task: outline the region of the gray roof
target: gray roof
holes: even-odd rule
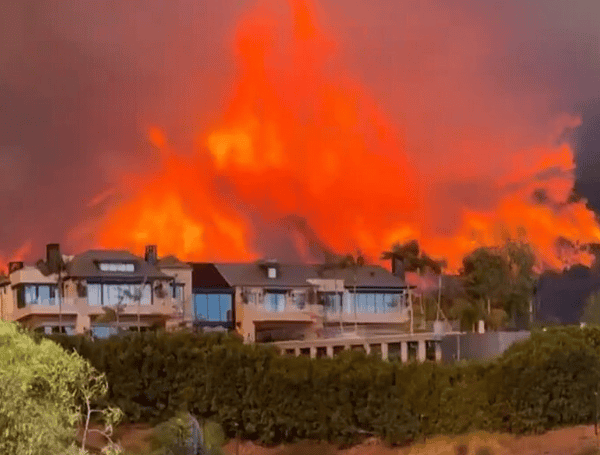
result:
[[[334,269],[326,269],[321,273],[323,278],[336,279],[343,279],[346,287],[350,287],[354,286],[355,281],[355,270],[356,272],[356,287],[378,287],[389,288],[406,287],[406,283],[400,278],[394,275],[383,267],[374,265],[365,265],[354,270],[352,267],[342,269],[338,268]],[[318,271],[319,266],[316,266]]]
[[[67,265],[67,273],[70,277],[93,278],[135,279],[142,279],[145,277],[148,279],[170,279],[170,277],[159,270],[157,267],[150,264],[143,259],[126,251],[112,250],[90,250],[75,256]],[[135,267],[135,272],[115,272],[101,271],[98,265],[101,262],[119,262],[134,263]]]
[[[308,279],[343,279],[346,287],[354,287],[354,272],[352,268],[342,269],[326,269],[319,265],[295,264],[278,264],[279,270],[277,278],[273,279],[268,278],[265,269],[256,263],[216,263],[215,266],[219,272],[231,286],[283,287],[296,287],[309,286]],[[357,268],[357,287],[370,287],[393,288],[407,287],[405,282],[382,267],[378,266],[367,265]]]
[[[160,268],[172,268],[191,269],[192,267],[188,264],[181,261],[176,257],[172,255],[159,259],[157,262],[157,266]]]
[[[312,267],[308,265],[298,265],[278,264],[279,270],[277,278],[273,279],[268,278],[265,269],[256,263],[214,263],[215,266],[219,272],[231,286],[248,286],[271,287],[306,287],[311,285],[306,280],[317,277]]]

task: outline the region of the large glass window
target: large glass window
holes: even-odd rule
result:
[[[285,311],[285,307],[286,293],[266,292],[264,300],[264,306],[267,311],[274,312],[281,312]]]
[[[356,294],[356,312],[360,314],[375,314],[388,313],[400,310],[403,305],[403,295],[399,293],[368,293],[362,292]],[[349,302],[352,304],[352,313],[354,310],[354,303],[353,294],[349,294],[350,296]]]
[[[93,335],[97,338],[107,338],[113,335],[118,333],[117,328],[113,326],[101,324],[92,324],[90,328]]]
[[[101,284],[87,284],[87,291],[88,305],[93,306],[98,306],[102,304],[101,295]]]
[[[88,304],[94,306],[102,305],[105,306],[114,306],[119,304],[126,305],[137,305],[139,300],[140,305],[151,305],[151,285],[146,283],[143,287],[139,284],[96,284],[90,283],[88,286]]]
[[[56,285],[44,284],[28,284],[21,287],[17,291],[17,304],[20,309],[26,305],[40,305],[51,306],[57,304],[56,297]]]
[[[325,312],[331,314],[335,314],[340,312],[340,306],[341,298],[340,294],[334,293],[324,293],[320,295],[323,300]]]
[[[194,294],[194,315],[195,319],[209,321],[231,321],[232,317],[232,298],[231,294],[205,293],[200,294]]]

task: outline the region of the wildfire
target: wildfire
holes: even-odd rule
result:
[[[462,257],[478,246],[497,244],[503,238],[525,236],[536,251],[541,267],[562,268],[567,261],[590,264],[592,257],[577,245],[600,241],[600,231],[593,215],[582,202],[573,203],[568,200],[574,180],[571,148],[567,144],[524,150],[493,186],[496,196],[483,211],[465,206],[456,214],[458,224],[443,235],[423,226],[434,222],[425,215],[423,200],[432,207],[427,212],[443,209],[443,203],[436,201],[427,182],[422,181],[399,128],[388,121],[368,92],[332,59],[338,44],[317,26],[310,0],[289,0],[293,27],[290,42],[280,37],[278,19],[262,9],[250,13],[238,23],[234,50],[239,67],[230,100],[219,125],[200,138],[194,156],[184,156],[171,149],[165,132],[154,126],[148,129],[149,140],[162,154],[161,166],[153,172],[126,176],[120,190],[129,197],[106,213],[98,241],[103,247],[127,248],[140,253],[146,243],[157,243],[164,254],[172,253],[188,260],[253,260],[264,254],[253,245],[262,234],[254,221],[259,217],[263,225],[274,225],[291,215],[301,217],[324,244],[333,251],[343,253],[359,249],[373,261],[392,244],[417,238],[430,256],[447,258],[450,272],[459,269]],[[316,259],[304,240],[294,233],[290,235],[300,257],[307,261]],[[568,118],[562,126],[576,127],[577,119]]]

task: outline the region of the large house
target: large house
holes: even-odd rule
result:
[[[378,266],[366,266],[351,268],[326,267],[318,265],[282,264],[275,261],[262,261],[255,263],[236,263],[192,264],[193,296],[194,303],[193,316],[195,325],[206,327],[234,327],[248,342],[315,338],[339,335],[345,327],[371,333],[379,331],[396,332],[403,330],[410,317],[408,306],[408,288],[403,279]]]
[[[46,258],[34,264],[10,262],[8,278],[0,279],[0,318],[18,321],[28,328],[45,332],[85,333],[90,331],[98,336],[106,336],[118,326],[126,330],[142,330],[195,325],[205,330],[235,330],[248,342],[321,339],[339,336],[349,329],[366,336],[381,333],[399,333],[407,330],[410,317],[407,287],[400,268],[393,265],[391,273],[381,267],[369,265],[345,268],[319,265],[283,264],[273,261],[261,261],[253,263],[184,263],[172,256],[158,258],[156,246],[148,245],[143,258],[123,250],[92,250],[72,256],[62,255],[58,244],[48,244]],[[107,308],[111,308],[118,321],[106,321]]]
[[[172,257],[158,259],[155,245],[147,246],[144,259],[126,251],[104,250],[92,250],[73,256],[62,255],[58,244],[48,244],[45,259],[28,266],[22,262],[10,262],[8,277],[0,282],[0,318],[17,321],[31,329],[46,332],[84,333],[89,331],[103,337],[115,324],[99,323],[105,314],[103,308],[111,307],[118,317],[118,327],[131,330],[143,330],[152,327],[168,327],[173,321],[184,323],[190,320],[191,300],[191,267]]]

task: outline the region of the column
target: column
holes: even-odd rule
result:
[[[418,345],[417,360],[420,362],[424,362],[426,359],[426,344],[425,340],[420,340],[418,341]]]
[[[317,348],[315,346],[311,346],[310,349],[310,358],[314,359],[315,357],[316,359],[317,352]]]
[[[401,342],[401,361],[402,363],[406,363],[408,360],[408,349],[407,342]]]
[[[441,341],[435,341],[435,358],[436,362],[440,362],[442,359]]]
[[[371,352],[371,347],[369,343],[365,343],[364,346],[365,351],[368,356]]]
[[[76,325],[75,329],[76,333],[81,334],[85,332],[85,330],[89,329],[91,324],[89,315],[85,314],[78,314],[76,317]],[[63,316],[63,326],[67,325],[65,321]]]
[[[298,357],[300,354],[300,349],[301,348],[298,347],[294,348],[294,352],[296,357]]]
[[[382,360],[388,360],[388,343],[381,343],[381,352]]]
[[[332,358],[333,358],[334,354],[334,350],[333,345],[329,345],[325,347],[327,348],[326,349],[327,357]]]

